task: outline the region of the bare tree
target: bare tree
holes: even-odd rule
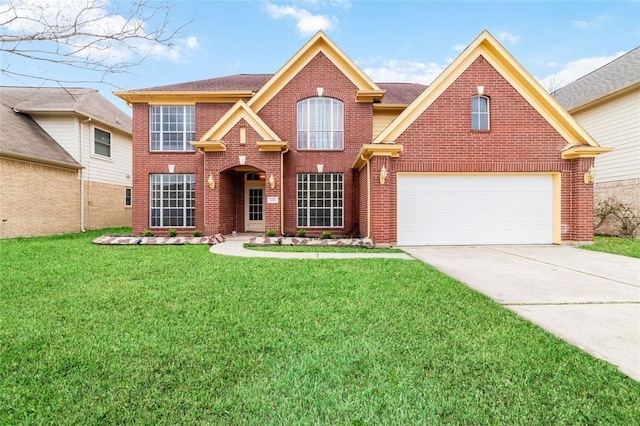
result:
[[[549,93],[553,94],[556,91],[564,86],[564,81],[560,74],[555,74],[546,78],[543,82],[543,84]]]
[[[190,22],[173,27],[170,19],[171,5],[154,0],[133,0],[117,3],[118,7],[125,7],[127,10],[119,10],[107,0],[0,0],[0,76],[6,77],[35,79],[43,82],[78,83],[78,80],[45,75],[37,71],[38,63],[42,67],[62,65],[76,69],[90,72],[91,77],[83,82],[104,83],[117,87],[109,78],[114,74],[125,73],[151,56],[165,54],[179,48],[175,43],[180,41],[179,34]]]

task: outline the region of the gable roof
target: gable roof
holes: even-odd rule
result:
[[[385,93],[336,45],[323,31],[319,32],[307,42],[247,103],[257,113],[272,98],[319,53],[323,53],[358,89],[355,101],[372,101],[381,99]]]
[[[1,86],[0,91],[4,104],[27,114],[75,113],[92,119],[118,130],[130,134],[132,133],[132,122],[131,117],[111,103],[96,90],[87,88],[60,88],[38,87],[15,87]]]
[[[439,75],[433,83],[386,128],[374,139],[373,144],[388,143],[393,143],[479,56],[483,56],[511,85],[539,113],[559,132],[568,143],[567,147],[578,145],[586,145],[592,147],[600,147],[597,143],[519,63],[500,44],[489,32],[485,30]]]
[[[0,96],[0,155],[30,161],[54,165],[67,168],[79,169],[83,168],[80,164],[28,115],[19,112],[15,112],[11,106],[7,105],[4,96]]]
[[[261,150],[266,145],[272,147],[271,151],[278,147],[287,148],[287,143],[281,140],[277,134],[271,129],[264,122],[254,111],[250,109],[244,101],[240,100],[231,108],[215,123],[213,127],[202,136],[200,140],[192,143],[195,147],[205,151],[222,151],[226,150],[226,145],[221,139],[241,120],[247,122],[251,128],[255,130],[262,139],[258,144]],[[263,142],[270,142],[268,144]]]
[[[553,92],[553,96],[569,111],[585,106],[590,103],[621,91],[636,85],[640,85],[640,46],[609,63],[571,83]]]

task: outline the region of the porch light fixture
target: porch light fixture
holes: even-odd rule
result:
[[[386,167],[383,165],[380,171],[380,184],[384,184],[388,175]]]
[[[173,164],[169,164],[168,166],[168,170],[170,174],[174,173],[175,169],[175,165]]]
[[[319,173],[323,173],[323,164],[317,164],[317,172]]]
[[[584,180],[585,184],[593,183],[596,175],[596,171],[594,167],[592,165],[589,170],[584,174]]]
[[[240,166],[241,165],[245,165],[246,163],[246,156],[241,155],[241,156],[238,157],[239,161]]]
[[[209,187],[213,190],[215,187],[215,183],[214,179],[212,175],[210,175],[207,180]]]
[[[271,189],[274,189],[275,185],[275,180],[273,174],[271,174],[269,178],[269,184]]]
[[[477,89],[478,95],[483,95],[484,91],[484,86],[477,86]]]

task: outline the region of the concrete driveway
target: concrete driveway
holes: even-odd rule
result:
[[[441,247],[402,247],[406,252],[488,296],[497,302],[566,341],[599,358],[614,364],[625,374],[640,382],[640,259],[595,252],[568,246],[471,246]]]

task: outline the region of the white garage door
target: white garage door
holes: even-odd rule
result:
[[[486,244],[549,244],[553,242],[553,176],[547,175],[460,174],[425,175],[398,175],[398,245],[463,245]]]

